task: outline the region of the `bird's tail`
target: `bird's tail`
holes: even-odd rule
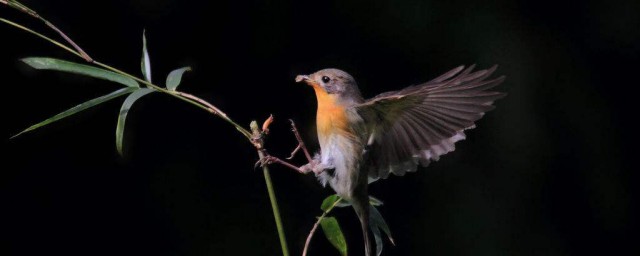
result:
[[[365,256],[373,256],[371,248],[368,229],[369,229],[369,202],[367,197],[365,195],[365,199],[360,198],[352,200],[352,204],[357,215],[360,221],[362,230],[365,248]]]

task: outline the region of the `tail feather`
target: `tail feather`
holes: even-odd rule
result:
[[[373,256],[371,248],[370,240],[369,235],[369,212],[368,197],[364,197],[368,199],[362,200],[363,199],[352,200],[352,204],[357,215],[360,221],[362,230],[365,249],[365,256]]]

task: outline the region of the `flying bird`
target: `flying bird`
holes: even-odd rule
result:
[[[442,155],[454,151],[455,143],[465,138],[464,131],[475,127],[475,121],[479,120],[487,111],[494,109],[493,102],[507,94],[490,90],[505,80],[504,76],[490,79],[497,66],[484,70],[474,71],[474,66],[466,68],[460,66],[428,82],[408,87],[401,90],[383,93],[366,100],[362,97],[355,79],[346,72],[336,69],[324,69],[309,75],[298,75],[295,82],[304,82],[314,89],[317,100],[316,125],[320,151],[310,163],[299,168],[305,172],[313,171],[324,186],[328,185],[341,197],[351,203],[360,221],[365,243],[365,255],[372,256],[368,229],[369,211],[368,184],[376,180],[386,178],[391,174],[402,176],[406,173],[416,171],[419,165],[425,167],[432,161],[437,161]]]

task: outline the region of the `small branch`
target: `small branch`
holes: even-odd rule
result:
[[[306,256],[309,248],[310,242],[320,223],[325,216],[329,213],[330,213],[335,206],[342,201],[342,198],[340,198],[334,202],[318,219],[310,231],[310,232],[306,240],[302,255],[302,256]]]
[[[5,4],[8,6],[25,13],[33,17],[42,21],[43,23],[56,32],[76,50],[85,61],[92,63],[94,60],[80,47],[70,38],[53,24],[47,20],[42,17],[36,12],[16,1],[10,1],[4,0],[0,2],[0,3]]]
[[[48,21],[42,18],[40,18],[43,22],[53,30],[57,32],[61,37],[77,50],[85,61],[92,63],[94,62],[93,58],[88,55],[83,49],[72,40],[64,33],[54,25]]]
[[[290,158],[294,158],[293,157],[298,150],[302,149],[308,161],[312,163],[313,159],[310,154],[305,145],[305,144],[300,135],[294,121],[291,119],[288,120],[290,121],[292,128],[292,130],[298,142],[298,146],[292,153],[290,157]]]
[[[212,104],[193,95],[181,92],[171,91],[153,84],[147,81],[131,75],[125,72],[105,64],[101,63],[97,61],[94,61],[93,64],[105,68],[109,70],[128,77],[133,79],[157,91],[170,95],[187,102],[218,116],[232,125],[249,140],[251,139],[251,133],[231,119],[227,115]]]
[[[297,152],[301,149],[301,147],[299,144],[292,152],[289,157],[285,158],[288,160],[294,159],[293,158]]]
[[[82,55],[76,51],[59,42],[32,30],[14,22],[1,18],[0,17],[0,22],[2,22],[20,29],[32,34],[45,40],[69,52],[77,56],[82,58]]]
[[[175,92],[179,95],[183,96],[183,97],[191,99],[205,106],[209,109],[211,113],[221,116],[227,119],[228,119],[228,116],[223,112],[219,109],[210,103],[193,95],[187,93],[181,92]]]

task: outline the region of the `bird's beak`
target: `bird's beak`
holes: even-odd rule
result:
[[[299,75],[297,76],[296,76],[295,80],[297,83],[304,82],[308,84],[312,81],[309,77],[308,75]]]

